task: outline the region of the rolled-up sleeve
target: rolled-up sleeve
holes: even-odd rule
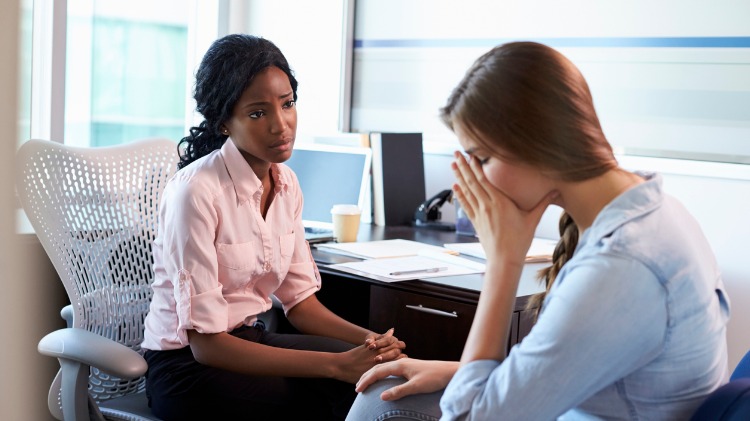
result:
[[[461,419],[471,412],[473,401],[472,399],[462,399],[459,397],[476,396],[480,395],[485,391],[485,387],[490,375],[501,363],[494,360],[477,360],[464,365],[454,376],[446,389],[441,400],[441,406],[443,419]]]
[[[503,362],[480,360],[463,365],[450,382],[441,400],[442,420],[483,419],[511,419],[546,420],[555,418],[656,356],[664,343],[667,319],[665,291],[651,271],[637,261],[612,257],[589,262],[567,273],[565,279],[550,294],[538,322],[520,344],[516,345]],[[610,274],[605,280],[601,273]]]
[[[310,275],[318,271],[314,262],[291,263],[289,272],[285,280],[281,285],[274,293],[282,304],[285,314],[296,305],[317,292],[321,286],[320,282],[316,277]]]
[[[177,179],[172,181],[165,190],[164,194],[162,222],[164,226],[163,235],[163,246],[167,256],[164,266],[168,277],[175,280],[174,287],[178,324],[178,337],[183,346],[188,344],[186,331],[193,329],[201,333],[219,333],[227,330],[227,303],[222,294],[222,287],[218,281],[217,251],[214,245],[218,216],[212,202],[213,195],[210,189],[202,188],[198,183]]]

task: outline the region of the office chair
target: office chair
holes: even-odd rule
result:
[[[711,393],[701,405],[690,420],[694,421],[743,421],[750,420],[750,352],[749,350],[734,370],[729,382]]]
[[[59,359],[61,367],[50,389],[48,404],[52,416],[62,420],[154,420],[145,398],[145,374],[147,367],[140,348],[144,330],[143,322],[149,307],[153,277],[151,244],[156,233],[159,201],[168,178],[175,172],[178,159],[176,142],[165,139],[150,139],[118,146],[94,148],[79,148],[41,140],[30,140],[23,144],[17,153],[16,190],[23,208],[63,284],[71,303],[62,313],[69,327],[47,334],[38,344],[39,353]]]

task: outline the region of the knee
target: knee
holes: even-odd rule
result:
[[[402,383],[406,380],[399,377],[389,377],[373,384],[366,390],[358,395],[347,417],[347,421],[358,421],[387,420],[391,421],[406,420],[438,421],[441,415],[439,402],[442,392],[438,392],[427,394],[411,395],[395,401],[384,401],[380,398],[381,392]]]

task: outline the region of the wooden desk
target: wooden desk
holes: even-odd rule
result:
[[[459,360],[475,313],[483,278],[481,274],[432,278],[428,280],[415,280],[387,283],[329,269],[326,265],[358,260],[313,249],[313,256],[317,263],[321,274],[323,285],[318,297],[328,308],[348,320],[377,332],[384,332],[391,327],[395,328],[396,336],[407,343],[406,353],[412,357],[428,359]],[[405,227],[379,227],[362,224],[357,241],[366,241],[390,239],[406,239],[437,245],[459,242],[475,242],[476,238],[458,235],[453,232],[445,232]],[[547,264],[526,264],[517,293],[508,345],[509,349],[527,335],[533,323],[532,312],[525,309],[529,296],[544,289],[536,280],[536,272]]]

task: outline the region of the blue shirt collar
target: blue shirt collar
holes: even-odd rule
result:
[[[601,210],[590,227],[582,235],[577,248],[588,242],[597,242],[608,236],[623,225],[635,219],[647,214],[660,207],[663,201],[662,178],[659,174],[639,172],[639,176],[643,177],[646,181],[626,191],[618,196]]]

